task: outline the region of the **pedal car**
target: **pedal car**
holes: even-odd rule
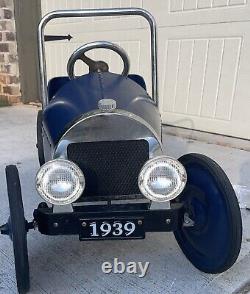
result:
[[[180,248],[195,267],[206,273],[219,273],[228,269],[235,263],[240,251],[242,235],[242,227],[241,214],[235,193],[229,180],[224,172],[212,159],[200,154],[187,154],[177,160],[164,154],[162,144],[161,118],[158,107],[157,86],[157,59],[156,28],[155,20],[149,12],[136,8],[117,9],[57,11],[48,14],[41,20],[38,31],[40,71],[41,75],[42,110],[38,112],[37,125],[37,143],[39,159],[41,166],[34,180],[38,194],[44,199],[34,211],[34,219],[28,223],[24,216],[21,189],[17,166],[11,165],[6,167],[6,173],[10,212],[10,216],[7,223],[1,227],[1,233],[9,235],[13,243],[17,284],[19,293],[26,293],[29,289],[29,269],[27,243],[27,232],[31,229],[36,229],[43,235],[77,235],[81,241],[88,240],[144,239],[147,232],[164,232],[173,231]],[[67,65],[68,77],[55,77],[47,84],[44,48],[44,28],[49,21],[56,18],[72,17],[113,16],[138,15],[144,17],[149,23],[151,35],[152,81],[152,97],[149,96],[143,77],[129,73],[129,59],[125,51],[119,46],[111,42],[101,41],[85,44],[72,53]],[[124,66],[121,74],[112,73],[105,61],[94,61],[85,54],[95,48],[103,48],[116,52],[122,59]],[[74,76],[74,64],[79,59],[89,66],[89,73],[81,76]],[[155,202],[159,202],[161,207],[157,209],[150,205]]]

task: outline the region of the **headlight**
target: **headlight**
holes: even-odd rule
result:
[[[81,195],[84,190],[85,186],[85,179],[83,174],[81,170],[77,165],[70,161],[61,159],[58,159],[49,161],[42,166],[38,172],[36,176],[36,188],[39,194],[48,202],[55,205],[66,205],[71,203],[77,200]]]
[[[179,161],[169,157],[165,156],[158,156],[146,162],[141,171],[139,175],[138,182],[139,188],[142,194],[149,199],[154,201],[161,202],[168,201],[173,199],[177,197],[183,190],[186,184],[187,178],[186,172],[184,167]]]

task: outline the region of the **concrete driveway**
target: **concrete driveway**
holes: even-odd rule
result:
[[[145,240],[131,241],[78,242],[77,237],[52,237],[44,236],[35,231],[31,231],[28,236],[28,241],[31,277],[31,293],[150,293],[231,293],[236,292],[241,288],[240,293],[247,293],[247,284],[250,278],[250,211],[244,209],[248,204],[250,185],[250,153],[245,151],[180,138],[172,136],[164,136],[164,143],[168,154],[176,157],[189,152],[200,152],[210,156],[223,166],[232,181],[241,201],[244,229],[243,243],[240,256],[236,264],[227,272],[217,275],[205,274],[194,268],[184,256],[178,246],[172,233],[160,233],[148,234]],[[4,168],[8,164],[17,164],[20,172],[24,203],[27,219],[31,220],[33,210],[41,200],[34,189],[34,177],[38,168],[38,163],[35,142],[35,125],[37,108],[28,106],[20,106],[8,108],[0,108],[0,225],[8,219],[8,206]],[[0,294],[16,293],[12,245],[7,236],[0,236]],[[149,270],[145,278],[127,274],[104,274],[101,270],[102,263],[106,261],[113,261],[114,256],[125,262],[132,261],[150,262]]]

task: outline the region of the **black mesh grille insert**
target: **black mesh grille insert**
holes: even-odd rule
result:
[[[139,173],[142,167],[149,157],[149,148],[147,140],[130,140],[128,141],[89,142],[77,143],[73,143],[69,145],[67,150],[68,154],[68,159],[76,163],[81,169],[85,175],[86,185],[84,195],[88,197],[93,196],[106,196],[125,195],[140,194],[137,182]]]

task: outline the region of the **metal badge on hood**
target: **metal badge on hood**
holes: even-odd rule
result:
[[[102,111],[106,111],[108,112],[113,110],[116,109],[116,101],[112,99],[102,99],[98,101],[98,108]]]

